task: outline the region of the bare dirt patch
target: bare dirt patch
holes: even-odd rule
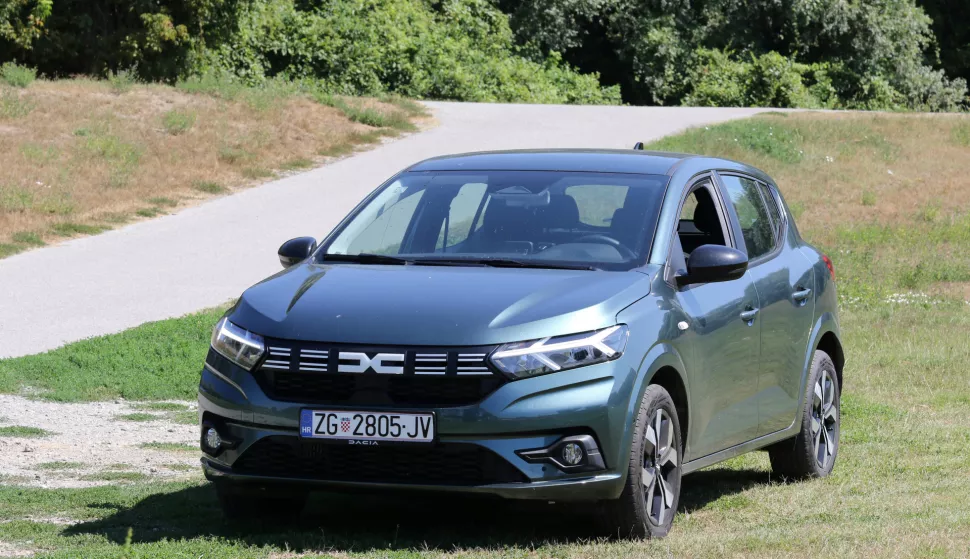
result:
[[[0,557],[32,557],[36,552],[30,548],[17,544],[0,540]]]
[[[0,395],[0,406],[5,415],[4,425],[14,422],[19,425],[41,428],[52,434],[37,438],[0,437],[0,469],[5,477],[0,482],[47,488],[84,487],[150,479],[177,479],[198,475],[198,454],[174,449],[175,444],[187,446],[197,444],[197,430],[195,426],[172,422],[164,413],[159,413],[156,420],[135,423],[114,418],[137,411],[137,404],[123,401],[84,403],[56,403],[9,395]],[[150,448],[143,447],[144,443],[162,443]],[[186,407],[195,405],[186,401]]]

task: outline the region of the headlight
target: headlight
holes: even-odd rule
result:
[[[616,359],[623,353],[628,339],[628,328],[625,324],[591,332],[506,344],[497,349],[491,356],[491,362],[502,371],[518,379],[584,366]]]
[[[263,355],[265,348],[262,336],[248,331],[232,323],[226,318],[222,318],[214,328],[211,341],[212,348],[225,357],[247,370],[251,370]]]

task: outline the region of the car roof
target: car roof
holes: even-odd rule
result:
[[[479,152],[439,156],[416,163],[406,170],[414,172],[437,171],[489,171],[504,170],[624,173],[652,175],[671,175],[677,170],[685,167],[696,168],[698,173],[704,170],[731,170],[749,173],[765,180],[770,180],[764,173],[757,169],[736,161],[689,154],[631,149],[541,149]]]

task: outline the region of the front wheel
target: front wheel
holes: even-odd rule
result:
[[[606,503],[603,518],[607,524],[606,528],[614,535],[638,537],[661,538],[669,532],[678,506],[681,482],[681,431],[675,406],[668,392],[662,386],[652,385],[646,389],[637,415],[626,486],[617,500]]]
[[[805,396],[801,429],[795,438],[782,441],[768,448],[771,465],[774,473],[790,478],[824,477],[830,474],[835,464],[838,453],[840,433],[840,389],[836,370],[833,361],[827,353],[819,350],[814,354]]]

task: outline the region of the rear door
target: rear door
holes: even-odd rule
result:
[[[794,237],[788,234],[787,220],[782,211],[773,188],[764,183],[742,175],[721,174],[720,179],[733,205],[749,261],[749,274],[756,287],[760,303],[759,314],[761,325],[761,352],[757,401],[759,413],[758,437],[789,427],[793,422],[800,397],[802,368],[814,312],[814,279],[811,262],[799,251]]]

